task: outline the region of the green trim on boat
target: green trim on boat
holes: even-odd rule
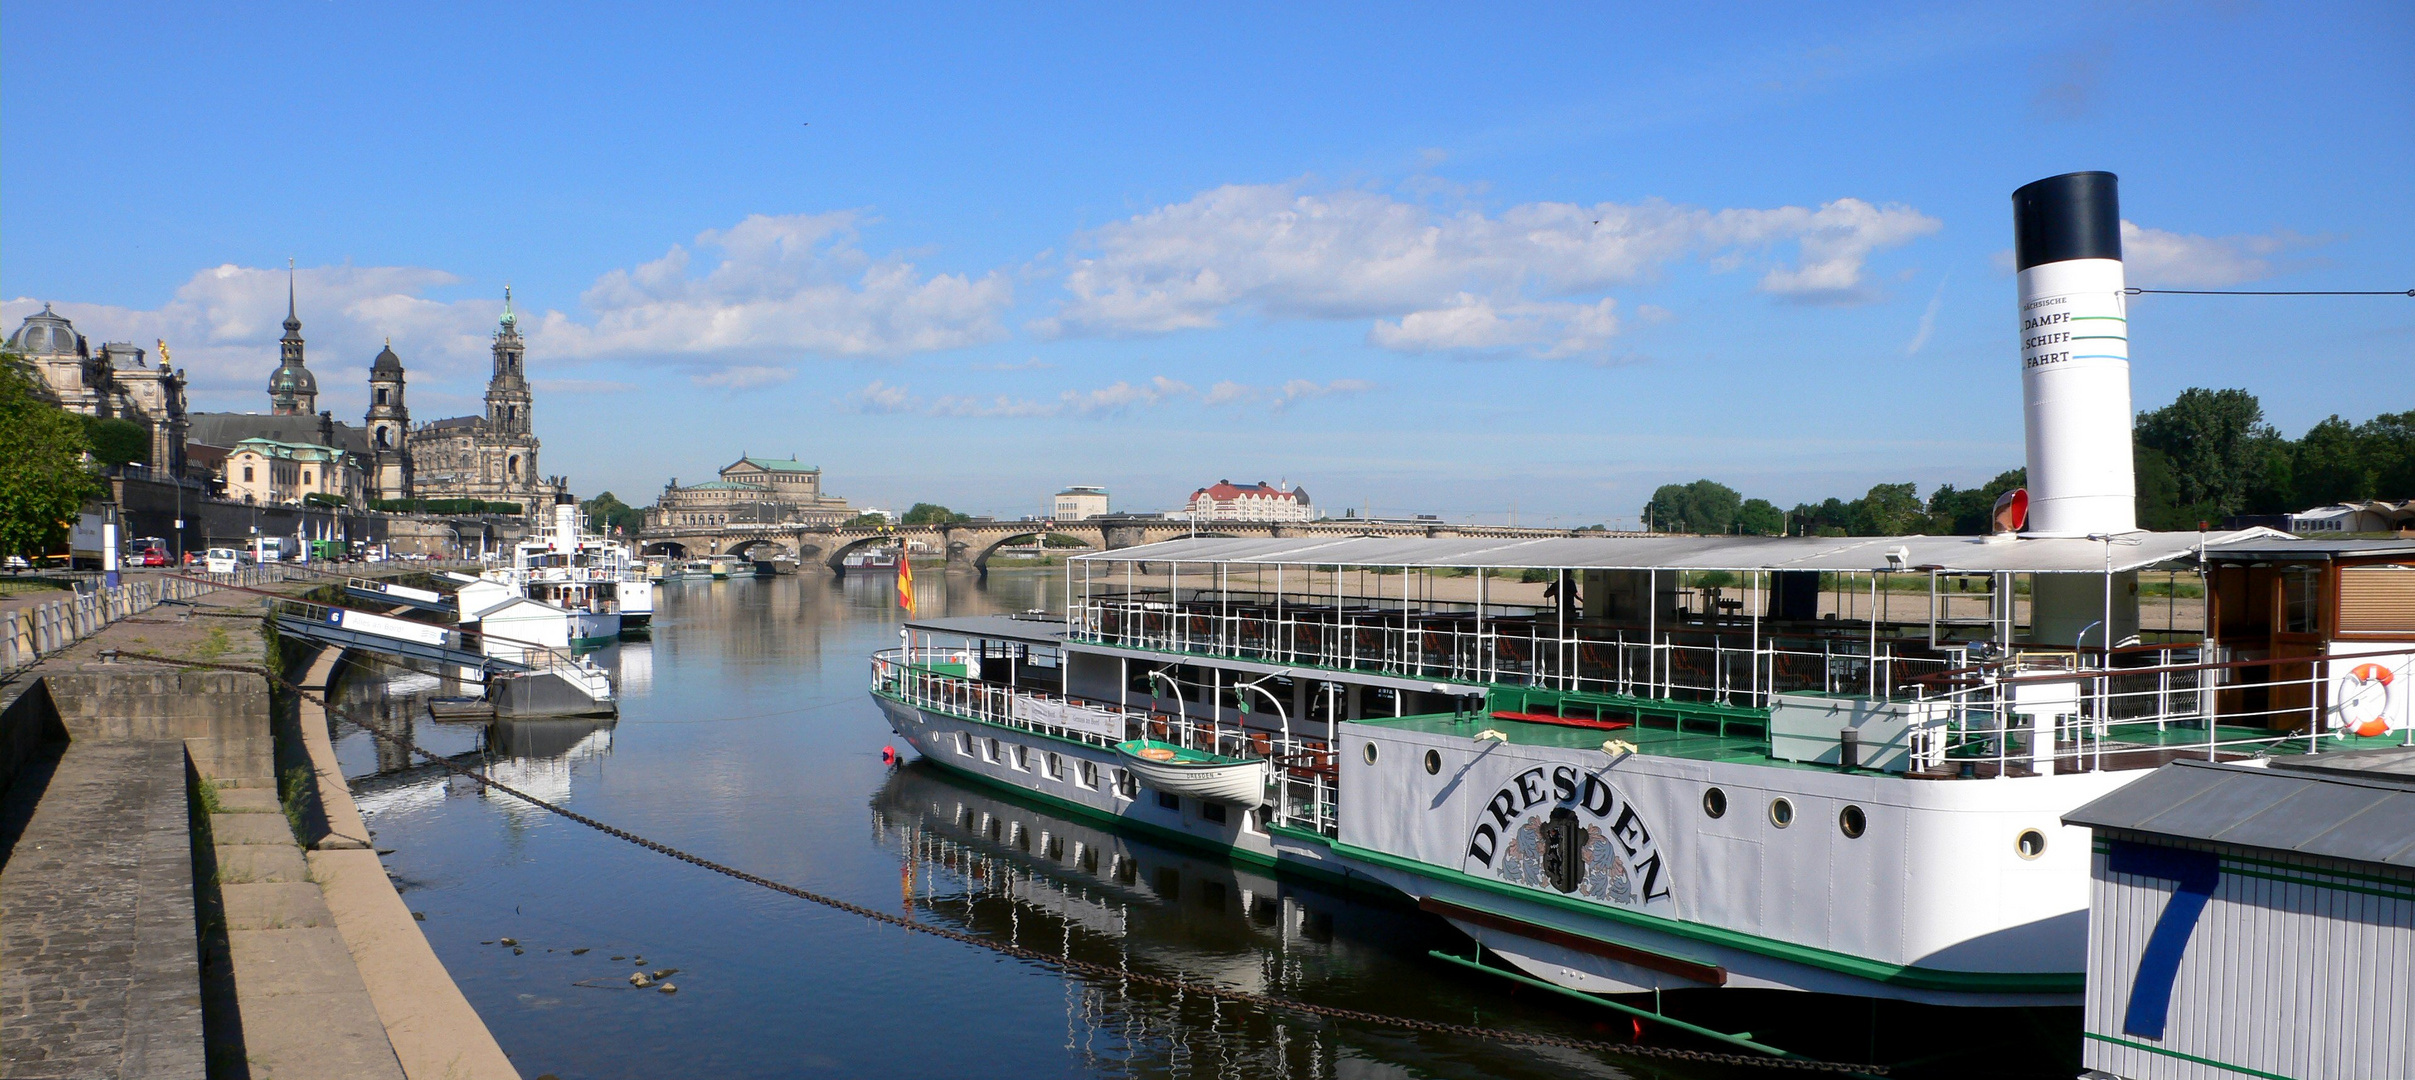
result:
[[[1652,915],[1567,898],[1336,841],[1328,843],[1335,853],[1349,858],[1583,916],[1620,922],[1674,936],[1740,950],[1892,986],[1966,993],[1987,993],[2076,995],[2085,992],[2085,972],[1961,972],[1899,965],[1702,924]]]
[[[1183,766],[1204,766],[1249,764],[1263,759],[1236,758],[1181,746],[1177,744],[1153,739],[1136,739],[1117,743],[1114,748],[1119,752],[1152,764]],[[1171,751],[1170,755],[1161,759],[1150,756],[1145,752],[1152,749]]]

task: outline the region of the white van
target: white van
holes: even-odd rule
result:
[[[204,570],[210,573],[232,573],[240,567],[241,557],[235,549],[219,547],[207,549],[204,556]]]
[[[289,545],[285,537],[278,536],[263,536],[255,538],[254,544],[253,558],[256,563],[265,564],[283,561],[287,556]]]

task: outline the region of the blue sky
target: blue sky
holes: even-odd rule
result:
[[[167,341],[203,409],[261,409],[292,257],[323,408],[357,419],[369,360],[388,336],[409,367],[415,419],[475,412],[505,282],[523,315],[545,471],[643,503],[669,478],[702,479],[740,453],[805,456],[859,506],[927,500],[1008,516],[1035,512],[1063,484],[1106,484],[1120,509],[1165,509],[1212,480],[1290,479],[1329,507],[1528,523],[1628,522],[1656,484],[1708,476],[1785,504],[1897,481],[1976,483],[2021,459],[2008,193],[2030,179],[2082,168],[2120,173],[2132,285],[2295,289],[2415,287],[2415,8],[2404,4],[1748,5],[1096,8],[546,6],[505,9],[303,3],[235,6],[12,3],[0,17],[0,293],[8,326],[48,300],[95,340]],[[2143,409],[2191,385],[2248,387],[2283,429],[2415,407],[2415,300],[2143,297],[2133,306],[2134,397]]]

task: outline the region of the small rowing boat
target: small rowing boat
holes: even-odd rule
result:
[[[1229,757],[1154,740],[1142,739],[1119,743],[1116,748],[1130,770],[1157,790],[1204,800],[1254,807],[1266,800],[1267,762],[1263,759]]]

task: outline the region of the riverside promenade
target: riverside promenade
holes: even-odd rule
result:
[[[333,758],[328,718],[315,704],[255,673],[200,665],[273,666],[321,694],[340,657],[263,638],[259,595],[220,589],[157,604],[160,591],[147,592],[148,605],[125,604],[0,681],[0,745],[8,748],[0,795],[0,1077],[517,1078],[518,1074],[442,968],[379,863]]]

